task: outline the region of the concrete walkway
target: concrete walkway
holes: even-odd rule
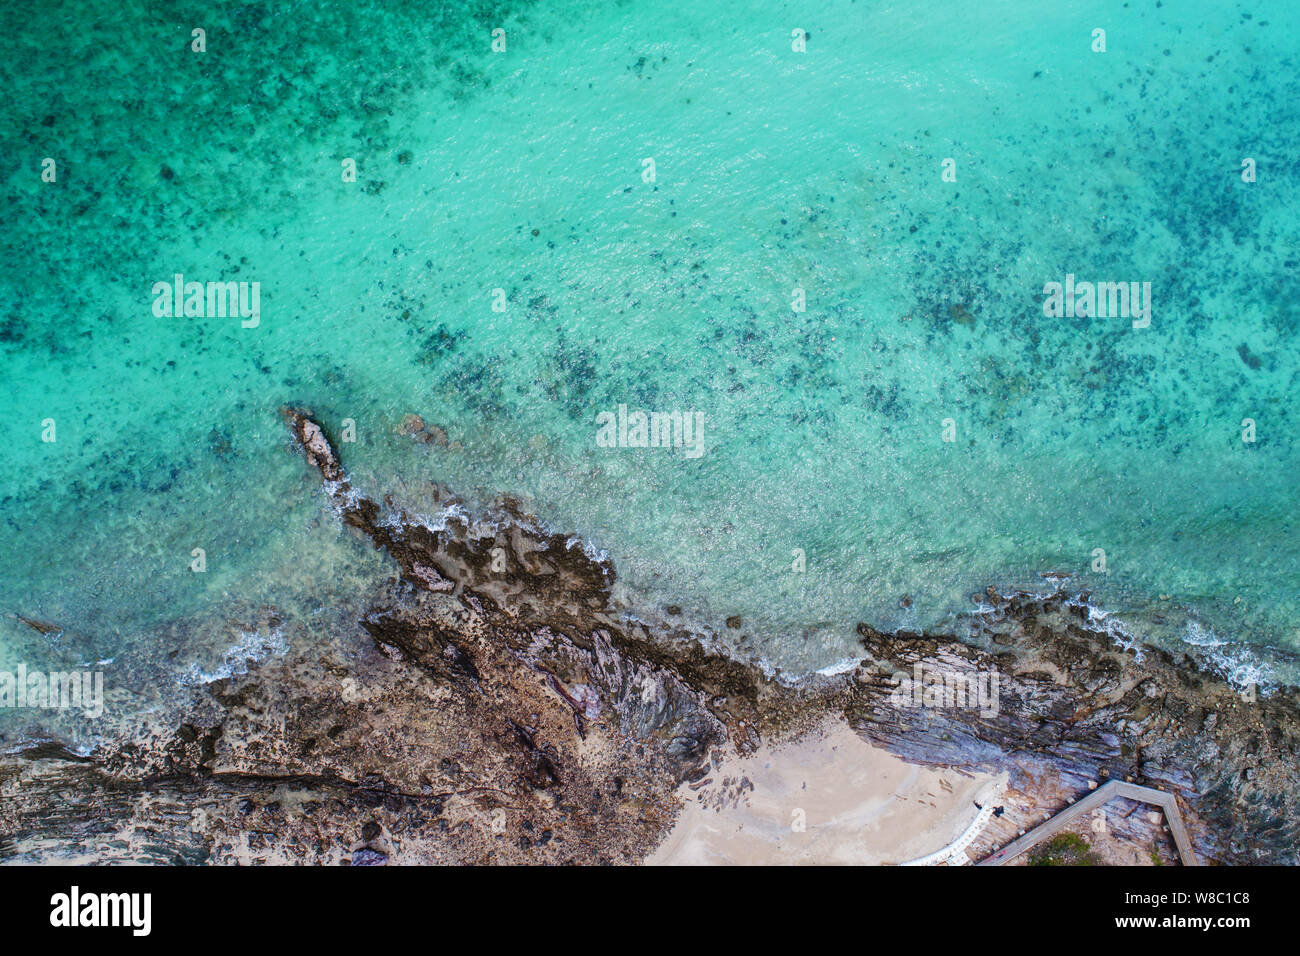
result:
[[[899,864],[903,866],[932,866],[942,863],[952,866],[965,865],[971,862],[964,850],[974,841],[995,812],[997,803],[1003,791],[1003,785],[995,784],[983,789],[976,799],[976,805],[979,810],[974,820],[957,840],[947,846],[924,857]]]
[[[1155,805],[1162,809],[1183,865],[1199,866],[1174,796],[1166,792],[1147,787],[1119,781],[1111,781],[975,865],[986,866],[1004,865],[1027,851],[1040,842],[1055,835],[1083,815],[1116,797],[1122,797]]]

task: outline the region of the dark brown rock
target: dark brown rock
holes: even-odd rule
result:
[[[0,759],[0,861],[38,863],[76,858],[107,862],[502,863],[635,862],[662,840],[678,809],[676,785],[707,773],[711,748],[728,742],[743,754],[767,739],[841,713],[862,736],[915,762],[1010,771],[1024,782],[1027,768],[1048,766],[1079,779],[1130,779],[1174,792],[1184,807],[1198,856],[1217,862],[1295,862],[1300,809],[1300,740],[1295,689],[1249,702],[1217,675],[1151,647],[1127,652],[1087,612],[1085,595],[1057,576],[1047,594],[985,590],[966,633],[893,633],[858,625],[864,660],[851,672],[789,685],[767,678],[758,667],[713,650],[676,621],[671,634],[625,620],[613,605],[614,567],[503,499],[481,523],[451,517],[437,530],[353,491],[323,429],[305,409],[285,408],[282,415],[309,464],[319,472],[343,525],[381,549],[401,577],[377,582],[357,629],[205,686],[197,697],[83,756],[52,740]],[[990,714],[971,707],[901,708],[894,699],[898,680],[918,665],[942,672],[997,674],[998,706]],[[437,489],[440,503],[465,507],[452,493]],[[491,569],[503,550],[510,574]]]

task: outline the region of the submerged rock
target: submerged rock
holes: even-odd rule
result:
[[[448,437],[446,432],[442,427],[435,425],[427,425],[421,417],[412,413],[404,415],[399,426],[399,432],[427,444],[431,443],[445,448],[448,443]]]

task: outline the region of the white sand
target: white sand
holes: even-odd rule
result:
[[[687,805],[670,834],[646,862],[651,865],[750,864],[892,864],[923,857],[958,839],[977,816],[976,800],[989,797],[1006,776],[976,775],[917,767],[868,744],[838,720],[787,744],[762,748],[752,757],[729,756],[710,776],[712,781],[696,791],[684,784],[679,793]]]

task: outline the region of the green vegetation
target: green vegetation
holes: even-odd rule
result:
[[[1100,860],[1091,850],[1090,845],[1079,835],[1072,833],[1063,833],[1035,848],[1030,854],[1029,865],[1036,866],[1088,866],[1099,865]]]

